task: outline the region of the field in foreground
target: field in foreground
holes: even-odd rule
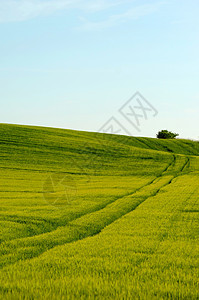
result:
[[[138,138],[47,128],[10,125],[0,124],[0,261],[0,299],[199,299],[199,268],[199,143],[185,140],[160,140],[145,138]]]

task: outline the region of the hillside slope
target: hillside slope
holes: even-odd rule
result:
[[[199,150],[199,143],[185,140],[162,140],[111,135],[50,128],[0,124],[0,196],[1,202],[0,219],[0,293],[3,298],[14,299],[48,299],[72,299],[76,298],[87,299],[95,294],[97,298],[118,299],[123,297],[127,299],[151,299],[155,298],[196,299],[197,295],[198,260],[197,255],[198,228]]]

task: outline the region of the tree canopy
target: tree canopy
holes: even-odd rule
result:
[[[179,137],[179,134],[171,132],[167,130],[162,130],[158,132],[157,137],[157,138],[162,139],[175,139],[178,135]]]

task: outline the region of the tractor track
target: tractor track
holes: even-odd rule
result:
[[[63,230],[63,236],[66,238],[59,241],[56,238],[54,242],[45,247],[38,253],[38,252],[30,257],[27,257],[25,252],[20,259],[26,261],[24,260],[35,258],[41,255],[45,252],[50,250],[58,246],[73,243],[84,239],[90,237],[98,235],[103,229],[136,209],[141,204],[151,197],[155,197],[162,189],[172,183],[174,179],[182,175],[184,170],[189,167],[190,161],[189,157],[185,157],[186,161],[183,164],[180,169],[175,175],[166,174],[172,171],[176,164],[177,156],[173,154],[173,159],[163,171],[160,175],[155,178],[145,185],[137,189],[133,193],[129,193],[123,196],[118,198],[112,202],[106,205],[98,210],[85,214],[67,223],[68,226],[60,226],[54,230],[50,232],[29,237],[14,240],[9,243],[3,243],[3,250],[6,245],[11,247],[11,252],[15,247],[24,248],[31,247],[36,244],[37,247],[45,238],[52,237]],[[7,263],[0,263],[0,267],[5,267],[17,262],[18,260],[12,261],[7,261]],[[122,207],[122,211],[118,211],[116,214],[112,213],[111,209],[117,207],[117,204],[120,209]],[[85,218],[87,217],[96,221],[96,224],[86,222]],[[149,190],[148,194],[144,197],[141,193],[145,188]],[[106,210],[110,212],[106,217]],[[150,191],[150,187],[154,187],[152,191]],[[33,244],[31,243],[31,239],[34,239]],[[129,200],[134,200],[135,197],[136,201],[134,202]],[[5,255],[10,254],[5,251]],[[105,222],[102,224],[101,219]],[[64,236],[68,234],[68,238]],[[15,243],[19,243],[19,245],[15,245]],[[42,236],[41,240],[38,239]],[[124,207],[120,204],[122,203]],[[163,181],[161,184],[161,180]],[[64,233],[64,229],[66,230]]]

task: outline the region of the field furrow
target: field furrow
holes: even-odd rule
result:
[[[0,124],[0,131],[0,253],[0,299],[24,299],[28,300],[53,299],[153,299],[198,299],[198,286],[199,196],[199,143],[186,140],[166,140],[64,130],[59,129]]]
[[[62,245],[66,243],[70,243],[97,234],[107,226],[123,216],[134,210],[147,199],[152,196],[156,196],[161,189],[172,182],[173,179],[180,175],[183,170],[186,166],[188,161],[187,157],[175,156],[171,162],[160,175],[144,186],[139,188],[131,194],[121,197],[110,203],[103,208],[84,215],[70,222],[68,222],[66,226],[60,226],[51,232],[27,238],[17,239],[13,241],[2,243],[0,246],[0,252],[1,256],[0,263],[1,267],[14,263],[22,259],[29,259],[35,257],[52,248],[58,245]],[[17,255],[12,255],[13,249],[17,250]],[[175,171],[175,175],[166,175],[170,173]]]

